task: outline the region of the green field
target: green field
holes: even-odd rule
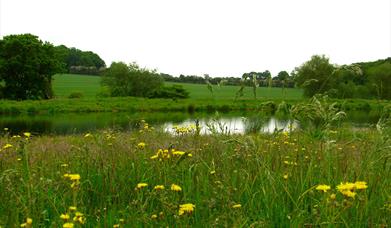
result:
[[[86,75],[64,74],[59,74],[54,76],[53,85],[55,96],[59,98],[66,98],[73,92],[82,92],[85,98],[94,98],[100,92],[100,77]],[[236,86],[213,86],[214,90],[214,94],[212,95],[207,88],[205,84],[175,83],[168,82],[167,85],[178,84],[182,85],[190,94],[190,99],[209,99],[213,98],[217,99],[234,99],[236,93],[240,87]],[[267,88],[263,87],[257,89],[257,98],[264,99],[262,98],[273,99],[283,99],[285,98],[290,100],[295,99],[301,99],[303,94],[301,89],[289,88],[284,91],[280,88]],[[247,87],[244,92],[244,99],[253,98],[252,87]]]

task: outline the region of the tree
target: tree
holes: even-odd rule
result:
[[[53,45],[46,42],[45,43],[38,39],[38,37],[31,34],[23,34],[21,35],[13,35],[5,36],[0,42],[0,70],[1,90],[4,98],[19,100],[30,99],[47,99],[52,98],[53,94],[51,85],[52,75],[60,70],[60,63],[56,57]]]
[[[295,80],[298,86],[304,88],[304,95],[308,97],[312,97],[314,95],[318,93],[323,93],[327,91],[331,88],[332,83],[332,78],[335,68],[332,64],[329,63],[329,59],[324,56],[315,55],[311,57],[311,59],[303,64],[299,67],[295,69],[295,76],[294,80]]]
[[[156,71],[145,68],[140,68],[136,63],[132,63],[128,65],[122,62],[113,62],[103,75],[102,82],[103,85],[108,87],[111,96],[128,96],[145,97],[149,97],[161,88],[163,84],[163,79]]]

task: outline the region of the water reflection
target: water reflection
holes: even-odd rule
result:
[[[131,131],[138,128],[138,123],[143,119],[156,128],[160,128],[168,132],[173,132],[173,126],[177,125],[181,126],[194,124],[198,119],[202,134],[218,133],[233,134],[262,133],[271,133],[275,131],[286,131],[290,128],[295,130],[298,126],[297,122],[288,118],[277,117],[273,117],[260,113],[230,113],[222,115],[202,113],[191,114],[187,113],[166,113],[158,112],[156,113],[99,113],[77,114],[22,116],[0,116],[0,130],[8,127],[10,134],[19,134],[27,131],[36,134],[70,134],[91,132],[108,128],[120,131]],[[377,122],[378,116],[365,113],[353,113],[348,115],[347,122],[355,126],[361,127],[366,122],[365,126],[372,125]]]
[[[274,117],[255,119],[257,118],[235,117],[233,118],[205,119],[198,120],[199,125],[201,134],[224,133],[222,134],[236,134],[259,133],[272,133],[276,131],[287,131],[296,129],[298,127],[298,123],[296,121],[288,120],[282,120]],[[165,132],[175,133],[174,126],[183,127],[195,125],[196,121],[195,118],[191,120],[187,120],[180,123],[171,123],[171,122],[163,124],[163,128]]]

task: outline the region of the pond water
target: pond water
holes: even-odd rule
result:
[[[174,112],[164,113],[157,112],[155,113],[91,113],[69,114],[47,115],[23,116],[0,116],[0,129],[8,128],[9,134],[18,134],[22,132],[31,132],[34,134],[57,134],[62,135],[92,132],[109,128],[122,131],[128,131],[138,129],[138,123],[143,119],[152,126],[173,133],[173,126],[184,126],[194,124],[198,121],[201,128],[201,133],[208,134],[212,132],[229,133],[237,133],[262,132],[269,133],[278,130],[285,130],[298,127],[298,122],[287,118],[283,118],[260,113],[240,113],[218,114],[196,113],[198,114],[178,113]],[[364,127],[373,126],[378,121],[379,115],[375,113],[370,114],[366,112],[354,112],[348,114],[346,121],[356,127]]]

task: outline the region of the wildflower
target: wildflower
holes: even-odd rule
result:
[[[27,218],[25,223],[21,224],[20,227],[32,227],[32,222],[34,221],[30,218]]]
[[[12,148],[13,146],[14,145],[8,143],[4,145],[3,148],[4,149]]]
[[[148,186],[148,184],[146,183],[138,183],[136,188],[139,189],[141,189]]]
[[[164,185],[156,185],[154,188],[154,190],[164,190],[165,189]]]
[[[69,214],[61,214],[60,217],[61,219],[66,220],[70,219],[70,218]]]
[[[287,175],[289,174],[284,174],[283,177],[286,181],[287,180],[289,176]]]
[[[362,190],[368,188],[367,183],[363,181],[357,181],[353,184],[355,184],[355,188],[359,190]]]
[[[182,215],[186,213],[190,214],[194,211],[195,205],[190,203],[185,204],[179,205],[179,215]]]
[[[141,143],[138,143],[137,147],[142,150],[143,149],[145,148],[146,144],[143,142],[139,142]]]
[[[355,195],[358,193],[351,191],[345,191],[341,192],[341,193],[346,196],[351,198],[355,198]]]
[[[152,156],[149,158],[153,160],[158,158],[159,156],[157,154]]]
[[[212,175],[213,175],[217,172],[214,170],[209,173]]]
[[[334,193],[330,195],[330,199],[333,200],[337,199],[336,198],[336,193],[335,195]]]
[[[74,222],[79,222],[80,224],[84,224],[85,222],[85,218],[83,213],[79,212],[75,212],[75,215],[73,219]]]
[[[4,128],[4,131],[8,131],[9,129],[8,128]]]
[[[13,135],[12,138],[21,138],[21,136],[19,135]]]
[[[92,137],[92,134],[91,133],[87,133],[83,136],[86,138]]]
[[[76,211],[77,209],[77,207],[75,206],[70,206],[69,209],[71,211]]]
[[[120,226],[120,224],[115,224],[114,223],[113,228],[119,228]]]
[[[173,184],[171,186],[171,190],[174,191],[178,192],[182,191],[182,189],[179,185]]]
[[[30,132],[24,132],[23,135],[28,138],[32,135],[31,134]]]
[[[178,151],[172,150],[172,154],[175,156],[181,156],[185,154],[186,153],[182,151]]]
[[[120,223],[124,223],[126,221],[123,219],[119,219],[119,221]]]
[[[192,157],[193,156],[190,152],[188,155],[188,157]]]
[[[151,217],[151,219],[157,219],[159,217],[155,214],[154,213]]]
[[[326,192],[332,188],[328,185],[319,185],[316,187],[316,191],[317,190],[321,191]]]
[[[339,190],[341,192],[346,191],[350,191],[354,189],[355,188],[355,184],[350,182],[345,182],[347,183],[342,183],[337,186],[337,190]]]
[[[231,207],[234,209],[240,208],[243,206],[240,204],[236,204]]]
[[[65,223],[64,225],[63,223],[63,228],[73,228],[74,226],[74,224],[72,223]]]
[[[69,165],[65,163],[60,165],[62,166],[60,167],[68,167]]]

